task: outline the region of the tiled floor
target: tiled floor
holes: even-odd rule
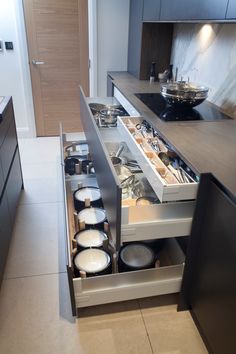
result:
[[[59,138],[40,138],[20,140],[20,146],[25,186],[25,190],[22,195],[18,211],[4,279],[0,293],[0,354],[107,354],[202,354],[207,352],[188,312],[176,312],[175,296],[166,296],[95,307],[81,310],[79,319],[72,319],[65,267],[64,244],[62,232],[63,225],[61,185],[61,179],[59,159]]]

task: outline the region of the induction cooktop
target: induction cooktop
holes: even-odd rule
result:
[[[173,107],[168,104],[160,93],[138,93],[134,95],[136,96],[152,111],[161,119],[166,122],[171,121],[188,121],[197,120],[212,121],[226,119],[230,119],[230,117],[221,112],[218,108],[206,101],[197,106],[193,108],[177,108]]]

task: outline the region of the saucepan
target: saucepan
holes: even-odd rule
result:
[[[104,231],[96,229],[87,229],[89,230],[84,230],[80,231],[75,234],[74,239],[76,241],[77,247],[78,250],[82,250],[88,248],[102,248],[103,246],[103,242],[109,239],[107,235]]]
[[[75,276],[80,277],[82,273],[88,277],[102,275],[111,273],[111,258],[109,254],[105,251],[97,248],[89,248],[91,249],[86,249],[77,253],[73,259]]]
[[[78,219],[79,223],[83,223],[84,228],[87,229],[95,228],[97,229],[104,230],[104,223],[107,222],[107,219],[105,210],[101,208],[93,207],[89,207],[91,208],[86,208],[82,210],[78,213]]]
[[[156,258],[155,253],[152,249],[152,248],[145,244],[141,242],[132,242],[134,243],[127,244],[122,247],[119,252],[118,264],[119,270],[120,272],[140,270],[145,269],[152,268],[155,266]]]
[[[97,207],[101,207],[103,206],[100,192],[100,189],[96,187],[92,186],[85,186],[87,187],[82,187],[78,189],[73,193],[75,210],[80,211],[86,207],[91,207],[89,206]]]

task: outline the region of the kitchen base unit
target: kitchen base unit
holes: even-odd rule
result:
[[[170,170],[161,165],[161,173],[168,175],[162,177],[158,174],[149,178],[148,170],[142,162],[142,157],[135,155],[135,149],[123,135],[118,126],[120,118],[114,119],[113,112],[114,107],[110,106],[108,115],[104,118],[104,114],[92,111],[104,109],[98,99],[85,98],[81,91],[81,114],[85,135],[61,133],[61,159],[64,184],[67,261],[68,276],[73,314],[77,315],[77,309],[84,307],[145,297],[180,292],[185,259],[185,255],[180,246],[178,240],[189,235],[194,211],[197,181],[187,179],[181,183]],[[96,252],[89,252],[93,247],[83,249],[76,241],[75,235],[93,229],[105,232],[108,238],[98,247]],[[121,266],[121,252],[126,246],[143,249],[147,249],[154,254],[153,259],[149,266],[138,267],[134,264],[137,260],[134,252],[130,252],[131,264]],[[91,268],[90,253],[107,255],[108,263],[106,268]],[[84,197],[81,209],[75,209],[75,195],[90,188],[89,194]],[[179,188],[180,184],[187,189],[191,184],[192,192],[184,197],[176,192]],[[91,192],[94,187],[99,189],[102,202],[97,211],[95,194]],[[175,197],[162,198],[164,185],[171,190],[170,195],[175,190]],[[97,214],[95,219],[84,216],[92,212]],[[105,210],[106,217],[101,220],[96,218]],[[155,185],[161,185],[160,193],[156,190]],[[128,114],[131,107],[123,106]],[[106,104],[115,104],[113,98]],[[109,126],[103,125],[109,122]],[[115,101],[116,105],[121,103]]]
[[[74,195],[75,191],[87,186],[94,187],[98,187],[96,176],[94,173],[81,173],[78,168],[72,175],[65,173],[65,167],[68,159],[77,158],[81,163],[82,161],[75,150],[72,155],[67,156],[68,147],[72,146],[76,147],[87,142],[83,140],[69,140],[73,136],[70,134],[62,134],[61,144],[62,164],[62,169],[64,184],[64,202],[65,212],[67,263],[68,277],[71,295],[72,307],[73,313],[75,316],[78,308],[132,299],[145,297],[180,292],[185,256],[175,238],[170,236],[171,228],[177,230],[182,229],[189,233],[191,221],[192,205],[191,201],[188,208],[182,208],[182,215],[176,215],[173,220],[173,204],[155,204],[148,206],[142,206],[130,207],[136,210],[136,217],[132,217],[128,229],[127,226],[127,216],[123,216],[121,228],[121,239],[118,247],[117,240],[113,239],[109,222],[104,224],[103,230],[108,235],[109,243],[104,242],[101,248],[110,254],[111,266],[110,274],[94,275],[86,274],[82,270],[78,276],[75,266],[75,255],[84,252],[78,249],[74,236],[79,232],[86,229],[83,220],[78,219],[79,213],[75,210],[74,203]],[[133,231],[140,228],[143,230],[142,242],[148,246],[159,239],[160,245],[157,244],[156,261],[155,267],[141,270],[119,272],[118,259],[120,246],[137,242],[135,234],[139,242],[140,236],[139,232]],[[124,206],[122,211],[122,215],[129,214],[128,207]],[[161,211],[151,212],[152,208],[161,208],[162,205],[165,210]],[[166,234],[166,239],[160,238],[162,232],[158,231],[159,223],[163,234]],[[81,210],[93,209],[91,206]],[[149,207],[150,215],[146,212]],[[93,227],[88,230],[95,230]],[[155,237],[155,241],[150,239]],[[145,227],[147,231],[145,234]]]
[[[11,97],[0,97],[0,286],[2,280],[6,261],[10,244],[12,231],[14,225],[15,215],[20,195],[23,188],[23,183],[21,167],[18,144],[15,123],[13,106]]]
[[[234,353],[236,346],[235,328],[236,306],[236,289],[235,285],[236,269],[236,242],[235,238],[236,226],[236,199],[212,174],[202,174],[201,179],[189,245],[186,257],[186,261],[180,297],[179,310],[189,310],[209,352],[214,354],[229,353]]]

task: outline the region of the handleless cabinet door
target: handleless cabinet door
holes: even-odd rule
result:
[[[236,19],[236,1],[234,0],[229,0],[227,12],[226,17],[228,19]]]
[[[7,195],[10,214],[12,225],[14,222],[14,220],[17,206],[21,191],[22,185],[22,177],[21,172],[20,159],[18,149],[15,154],[13,163],[11,169],[10,175],[9,175],[7,184],[6,189],[6,193]]]
[[[1,163],[0,164],[0,199],[3,191],[4,183],[3,173]]]
[[[0,203],[0,285],[2,278],[6,260],[7,258],[8,250],[10,242],[11,230],[11,221],[8,206],[6,194],[5,193]]]
[[[9,170],[12,160],[17,144],[17,141],[15,123],[13,119],[9,128],[3,143],[0,149],[0,156],[3,172],[4,179],[6,180],[7,176],[8,176]]]
[[[161,1],[159,0],[145,0],[143,6],[143,21],[158,21],[160,17],[160,9]]]
[[[130,3],[130,7],[129,30],[129,37],[128,60],[128,72],[135,76],[139,78],[140,63],[141,57],[141,50],[142,28],[142,18],[143,0],[131,0]]]
[[[179,20],[216,20],[225,19],[225,16],[228,0],[207,0],[209,1],[201,0],[191,0],[191,2],[188,0],[164,0],[162,2],[160,20],[168,20],[172,21]]]

